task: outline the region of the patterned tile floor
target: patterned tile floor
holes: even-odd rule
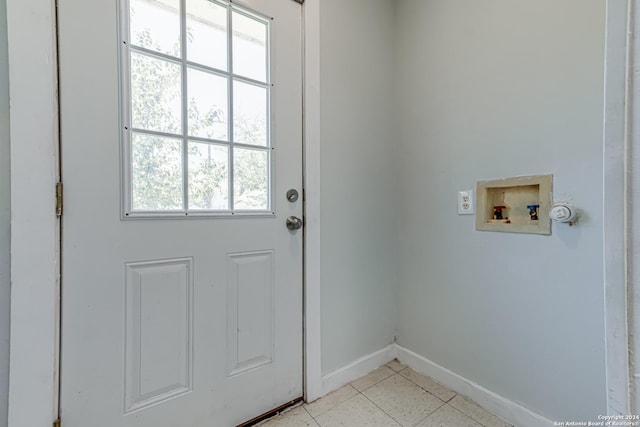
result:
[[[424,427],[510,427],[508,423],[483,409],[472,401],[442,386],[433,380],[418,373],[395,360],[314,402],[296,407],[260,424],[260,427],[336,427],[340,426],[353,427],[395,427],[399,426]]]

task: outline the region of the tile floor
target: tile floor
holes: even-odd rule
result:
[[[312,403],[299,406],[261,423],[259,427],[336,427],[340,426],[357,427],[395,427],[400,426],[433,427],[507,427],[511,425],[483,409],[472,401],[442,386],[433,380],[418,373],[395,360]]]

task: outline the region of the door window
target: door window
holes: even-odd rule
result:
[[[270,105],[272,90],[270,79],[270,19],[237,5],[215,0],[129,0],[123,15],[122,66],[123,103],[122,116],[124,217],[159,216],[272,214],[271,181],[272,151]]]

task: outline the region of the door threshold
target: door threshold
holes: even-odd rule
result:
[[[273,417],[286,410],[303,402],[303,397],[299,397],[272,410],[252,419],[237,426],[238,427],[248,427],[253,426],[269,418]]]

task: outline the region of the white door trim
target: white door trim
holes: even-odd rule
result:
[[[604,236],[605,334],[606,354],[607,412],[611,415],[624,415],[633,413],[631,403],[629,346],[627,261],[628,257],[627,188],[627,151],[631,136],[629,133],[633,119],[631,115],[632,95],[631,90],[635,83],[640,83],[640,78],[634,75],[631,79],[633,55],[632,50],[639,33],[634,28],[633,10],[636,9],[637,0],[608,0],[607,5],[605,84],[604,156],[603,166],[604,170]]]
[[[58,175],[58,152],[57,71],[55,33],[55,2],[51,0],[7,0],[8,43],[10,91],[11,187],[11,323],[9,409],[8,422],[11,427],[50,427],[57,416],[58,294],[59,223],[55,216],[54,190]]]
[[[320,272],[321,254],[320,211],[320,195],[321,191],[320,178],[321,169],[320,154],[320,19],[320,1],[307,1],[303,3],[304,47],[304,102],[303,106],[304,126],[304,165],[305,209],[305,331],[305,401],[312,401],[322,396],[321,347],[321,276]]]

